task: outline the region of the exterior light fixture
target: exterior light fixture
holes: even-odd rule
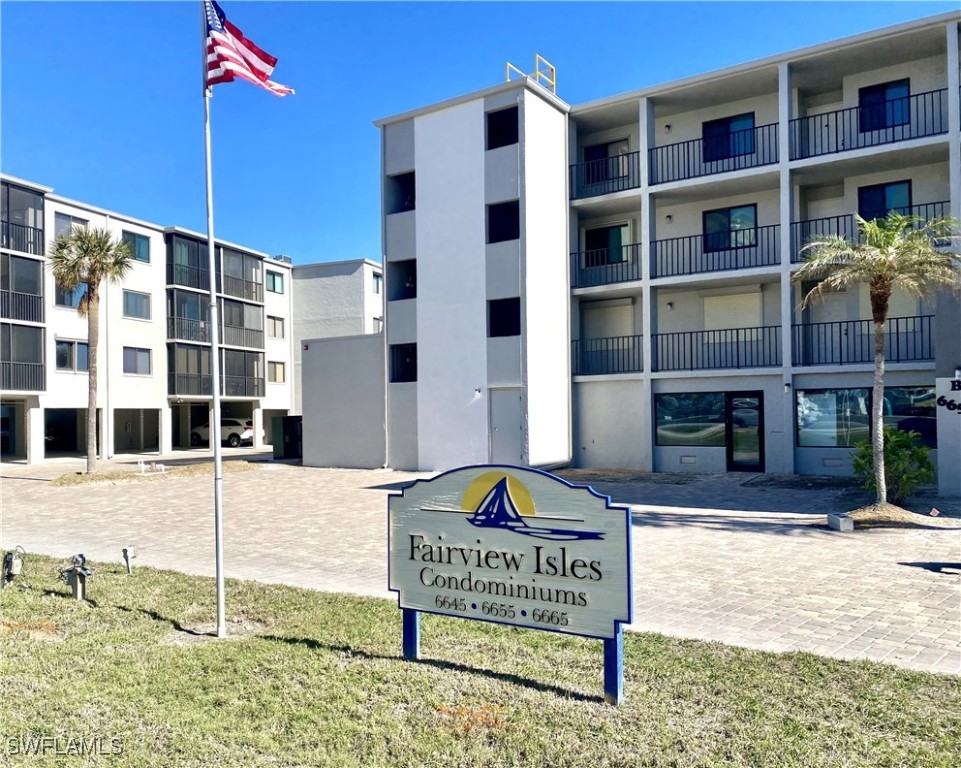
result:
[[[672,301],[668,301],[667,303],[666,301],[666,306],[669,311],[673,311],[674,307],[674,302]]]
[[[671,214],[667,214],[666,216],[665,214],[665,221],[670,224],[673,220],[673,216]]]
[[[2,587],[5,588],[11,584],[17,576],[22,573],[25,552],[22,547],[17,546],[12,550],[8,551],[4,556],[3,560],[2,583]]]
[[[791,390],[791,385],[789,382],[785,382],[784,385],[784,391],[787,395]]]
[[[667,135],[668,134],[670,133],[672,129],[672,125],[670,124],[665,124],[664,127],[664,131]]]
[[[955,368],[954,374],[954,378],[957,379],[961,379],[961,366],[959,366]]]

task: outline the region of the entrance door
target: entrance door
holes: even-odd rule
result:
[[[523,461],[522,403],[520,389],[490,389],[489,394],[490,420],[490,462],[496,464],[522,465]]]
[[[726,421],[727,471],[749,471],[764,472],[763,415],[763,392],[727,392],[726,397]]]

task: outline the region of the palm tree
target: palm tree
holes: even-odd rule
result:
[[[946,216],[925,222],[920,217],[903,215],[893,210],[886,217],[868,221],[855,214],[859,231],[858,240],[852,241],[840,235],[826,237],[809,242],[802,250],[807,253],[804,263],[794,275],[795,282],[815,280],[816,284],[802,299],[801,308],[824,296],[864,282],[869,288],[874,334],[874,372],[872,414],[872,453],[878,504],[886,503],[887,495],[884,465],[883,396],[885,360],[884,344],[890,297],[895,289],[920,298],[931,296],[937,289],[957,287],[961,275],[960,256],[944,247],[956,236],[958,220]]]
[[[78,305],[78,312],[88,318],[88,398],[87,421],[87,474],[94,473],[96,465],[98,362],[100,284],[104,281],[120,282],[131,266],[132,256],[128,244],[113,240],[109,230],[75,226],[71,232],[57,236],[49,254],[53,274],[56,284],[65,291],[74,291],[83,287],[84,293]]]

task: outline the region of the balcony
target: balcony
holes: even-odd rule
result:
[[[0,290],[0,318],[40,323],[44,321],[43,297],[39,295],[23,293],[6,290]]]
[[[649,172],[651,185],[758,167],[778,162],[778,146],[777,123],[733,132],[722,137],[692,140],[649,149]]]
[[[224,385],[222,390],[225,397],[263,397],[265,393],[265,380],[262,378],[238,376],[223,376],[222,379]]]
[[[261,349],[264,349],[264,334],[263,330],[252,329],[230,325],[221,326],[220,342],[227,345]]]
[[[820,114],[797,118],[790,121],[790,159],[795,160],[898,142],[946,133],[948,129],[948,107],[947,88],[890,100],[867,107],[856,107]]]
[[[167,280],[168,284],[188,287],[206,291],[210,290],[209,270],[178,264],[167,263]]]
[[[167,338],[170,339],[201,342],[210,342],[208,330],[209,322],[177,317],[167,318]]]
[[[583,199],[638,188],[641,183],[639,152],[635,151],[597,160],[593,160],[569,166],[571,199]]]
[[[0,244],[5,248],[35,255],[44,255],[44,229],[22,225],[14,222],[3,221],[2,226],[2,235],[0,235]]]
[[[571,271],[572,287],[577,288],[603,285],[640,280],[642,276],[640,258],[641,244],[629,244],[617,249],[604,248],[574,253],[571,254],[572,264]]]
[[[781,365],[781,326],[760,327],[657,334],[653,335],[653,370],[661,371],[756,368]]]
[[[637,335],[577,340],[572,341],[572,371],[574,375],[594,375],[639,372],[643,371],[642,345],[642,336]]]
[[[222,276],[222,291],[224,294],[252,301],[263,302],[264,290],[263,284],[253,281],[235,277],[227,276]]]
[[[697,235],[652,241],[651,245],[652,261],[652,277],[663,277],[742,269],[775,265],[779,263],[780,241],[780,225],[770,225],[747,230],[739,230],[712,235]],[[740,243],[732,247],[731,240]]]
[[[13,391],[27,391],[40,392],[45,391],[45,372],[43,363],[29,363],[2,361],[0,365],[0,389],[6,392]]]
[[[851,242],[859,238],[858,228],[853,213],[838,216],[795,222],[791,224],[792,248],[792,263],[802,262],[805,255],[802,251],[803,246],[811,240],[840,235]],[[949,200],[916,205],[909,208],[893,209],[905,215],[916,216],[925,221],[950,214]]]
[[[868,364],[874,362],[874,323],[870,320],[797,324],[793,326],[793,364],[797,366]],[[884,349],[886,362],[930,361],[934,359],[934,346],[932,330],[933,315],[892,318],[887,320]]]

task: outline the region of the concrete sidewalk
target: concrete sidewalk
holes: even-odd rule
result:
[[[594,473],[590,483],[598,490],[634,507],[635,629],[778,651],[801,650],[841,658],[866,658],[916,669],[961,674],[961,527],[833,533],[824,528],[824,514],[860,506],[850,487],[804,487],[808,480],[730,475],[686,477]],[[315,469],[268,462],[254,471],[226,474],[224,481],[225,564],[227,576],[375,596],[386,596],[386,494],[423,474],[389,471]],[[49,482],[61,473],[82,469],[82,463],[63,461],[30,466],[5,464],[0,469],[1,514],[0,545],[66,558],[81,551],[93,560],[119,562],[123,546],[136,544],[139,564],[213,576],[213,476],[162,479],[145,482],[56,487]],[[955,514],[955,506],[936,500],[941,512]],[[577,471],[565,474],[575,483],[587,479]]]

